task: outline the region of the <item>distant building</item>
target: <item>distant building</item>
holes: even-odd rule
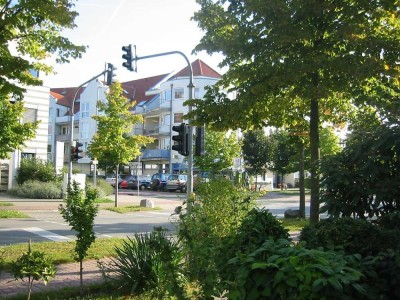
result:
[[[22,150],[17,150],[13,152],[8,160],[0,160],[1,169],[0,186],[0,190],[4,191],[7,190],[16,184],[15,177],[22,158],[35,158],[47,160],[48,146],[48,141],[49,133],[48,135],[49,103],[49,95],[50,91],[48,87],[39,86],[37,87],[27,87],[24,96],[24,106],[26,110],[22,122],[29,122],[40,121],[37,129],[35,138],[28,140]]]
[[[178,72],[169,74],[164,74],[121,83],[127,99],[136,103],[132,110],[132,114],[142,114],[144,118],[144,124],[138,124],[132,129],[132,133],[154,137],[154,142],[148,145],[139,157],[126,168],[125,173],[152,174],[158,172],[181,171],[186,168],[184,157],[171,149],[171,126],[185,121],[183,117],[189,109],[182,104],[188,99],[189,68],[187,67]],[[50,118],[52,122],[51,135],[49,130],[49,156],[54,161],[57,142],[64,142],[64,163],[68,163],[70,152],[70,108],[75,96],[74,117],[74,130],[73,134],[74,140],[83,144],[83,157],[96,131],[96,122],[91,117],[97,114],[96,104],[97,100],[105,100],[108,87],[98,80],[93,80],[85,87],[78,91],[76,87],[60,88],[51,88]],[[192,98],[202,98],[205,93],[205,87],[214,85],[222,76],[202,61],[197,60],[192,63],[194,89]],[[73,164],[73,168],[90,175],[93,171],[90,158],[86,157]]]

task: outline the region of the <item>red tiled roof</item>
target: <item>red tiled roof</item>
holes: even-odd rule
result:
[[[219,78],[223,77],[217,72],[201,60],[199,59],[198,59],[191,63],[192,68],[193,76],[202,76],[214,78]],[[189,76],[189,69],[190,68],[186,67],[180,71],[176,74],[173,76],[176,77]]]
[[[135,103],[137,104],[143,101],[148,101],[154,97],[154,95],[145,96],[147,95],[145,93],[165,78],[169,74],[162,74],[164,75],[159,75],[140,79],[124,82],[121,83],[122,88],[127,92],[126,97],[137,102]]]
[[[77,87],[63,87],[59,88],[51,88],[51,92],[53,92],[62,95],[63,97],[56,102],[59,104],[65,106],[70,107],[73,100],[73,98],[77,90]],[[75,101],[74,106],[74,113],[78,112],[80,107],[78,102],[77,104]],[[79,99],[80,94],[86,89],[83,87],[81,87],[78,92],[76,98],[77,99]]]
[[[62,95],[52,91],[50,91],[51,96],[56,99],[59,100],[63,98],[63,96]]]

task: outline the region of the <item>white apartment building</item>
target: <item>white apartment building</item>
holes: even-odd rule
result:
[[[124,173],[132,173],[134,169],[140,174],[151,174],[164,171],[170,171],[170,165],[172,165],[171,171],[178,171],[185,168],[184,157],[171,149],[172,126],[184,122],[183,117],[188,111],[188,107],[183,106],[183,102],[189,98],[189,68],[187,67],[178,72],[129,81],[121,83],[127,99],[136,103],[132,110],[133,114],[142,114],[144,118],[144,123],[136,125],[132,130],[132,134],[148,135],[154,138],[154,142],[150,144],[142,151],[142,155],[125,167]],[[64,163],[68,163],[70,152],[70,109],[74,99],[74,123],[73,140],[83,144],[83,156],[96,130],[96,122],[91,118],[98,113],[96,104],[98,100],[105,100],[108,88],[99,80],[93,80],[85,87],[78,90],[76,87],[62,88],[51,88],[50,114],[51,124],[49,128],[49,155],[54,161],[59,154],[56,154],[60,142],[64,142]],[[201,60],[196,60],[191,64],[193,73],[193,81],[194,85],[193,98],[202,98],[205,93],[205,87],[213,85],[221,78],[220,74],[211,68]],[[77,169],[80,173],[92,174],[93,168],[90,157],[86,157],[73,164],[73,169]]]
[[[48,148],[49,104],[49,95],[50,91],[48,87],[38,86],[36,87],[26,87],[26,91],[24,95],[24,106],[26,110],[22,122],[31,122],[40,121],[37,129],[35,138],[32,139],[25,142],[25,146],[21,150],[17,150],[10,154],[10,159],[0,160],[1,171],[0,184],[0,190],[3,191],[7,190],[16,184],[15,177],[22,158],[38,158],[46,161],[47,159]]]

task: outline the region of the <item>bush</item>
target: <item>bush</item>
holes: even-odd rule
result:
[[[96,181],[96,198],[106,198],[104,197],[113,194],[114,189],[105,179],[97,178]],[[93,181],[90,179],[91,180],[86,180],[86,188],[90,188],[94,189]]]
[[[23,198],[38,199],[61,199],[63,195],[62,188],[62,184],[59,182],[45,182],[35,181],[29,180],[18,186],[9,190],[9,194]]]
[[[266,241],[261,247],[249,255],[234,258],[230,262],[235,273],[231,274],[231,281],[227,281],[228,299],[244,299],[248,300],[269,299],[367,299],[366,289],[361,283],[362,273],[355,269],[360,263],[360,256],[346,256],[337,252],[308,249],[298,246],[293,247],[288,240],[275,241],[271,239]]]
[[[182,211],[180,215],[180,221],[178,224],[178,235],[182,241],[189,258],[187,266],[189,272],[193,279],[201,283],[202,287],[203,297],[210,297],[213,293],[221,278],[219,271],[224,264],[231,258],[227,252],[227,240],[236,234],[248,212],[256,206],[255,201],[259,196],[259,193],[255,193],[233,185],[228,179],[220,178],[201,184],[198,189],[195,200],[189,199],[191,206],[190,215]]]
[[[57,176],[54,170],[54,166],[52,163],[48,163],[39,159],[33,158],[31,159],[22,159],[20,166],[17,171],[16,180],[18,184],[22,184],[29,180],[33,180],[43,182],[51,182],[60,181],[61,177]]]
[[[133,238],[128,238],[124,240],[121,246],[115,248],[116,256],[112,258],[110,264],[101,266],[105,277],[119,284],[121,288],[125,288],[129,289],[131,294],[140,294],[146,292],[152,292],[153,298],[162,299],[167,295],[170,300],[174,295],[178,299],[185,299],[184,294],[184,287],[186,280],[182,271],[184,254],[181,250],[177,241],[167,238],[165,234],[165,230],[159,228],[148,234],[135,234]]]
[[[365,220],[349,218],[339,218],[337,219],[325,219],[314,225],[308,225],[304,227],[300,234],[299,238],[301,242],[306,242],[306,248],[315,248],[322,247],[326,249],[339,249],[343,250],[348,254],[353,254],[358,253],[365,257],[369,255],[375,255],[389,248],[398,248],[399,239],[394,231],[383,230],[379,227]]]

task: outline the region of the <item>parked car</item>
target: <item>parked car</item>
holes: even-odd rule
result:
[[[143,176],[139,176],[139,186],[141,190],[143,190],[150,189],[151,187],[151,177],[148,175],[141,175]]]
[[[106,177],[106,181],[114,187],[115,185],[115,175],[111,175],[113,176],[108,176]],[[122,180],[122,176],[120,174],[118,177],[118,184],[120,184]]]
[[[137,189],[138,187],[138,176],[136,175],[122,175],[118,187],[120,188],[133,189]],[[151,184],[151,180],[150,176],[139,176],[139,188],[142,190],[149,189]]]
[[[181,192],[186,192],[187,186],[187,175],[179,174],[171,174],[173,175],[169,175],[169,176],[166,183],[166,189],[169,191],[174,191],[178,190]]]
[[[168,178],[169,174],[170,175],[172,174],[157,173],[155,174],[153,174],[151,178],[151,188],[153,191],[157,191],[157,190],[161,191],[165,191],[166,182]]]

